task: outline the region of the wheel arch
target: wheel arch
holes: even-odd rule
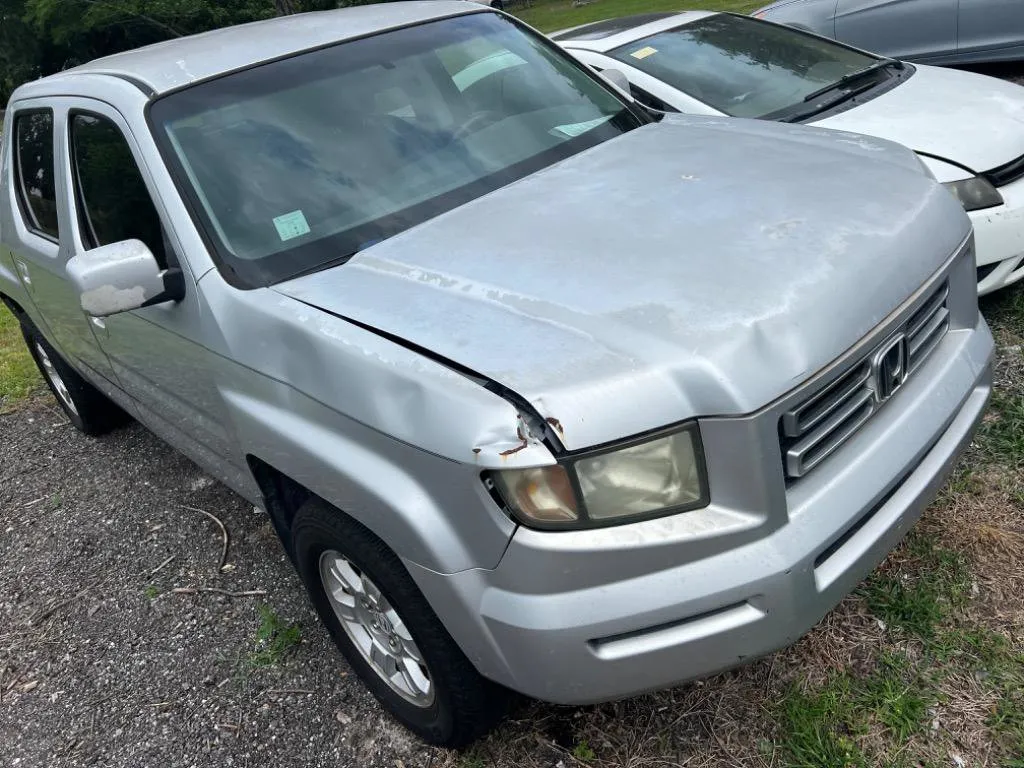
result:
[[[494,504],[474,468],[452,462],[406,445],[342,418],[339,414],[316,404],[309,413],[294,400],[289,408],[232,396],[228,401],[244,458],[265,505],[273,527],[291,557],[291,528],[295,514],[304,502],[314,496],[357,522],[383,541],[400,559],[443,574],[476,567],[493,568],[504,553],[516,525],[496,507],[492,510],[481,505]]]
[[[310,490],[273,466],[256,456],[249,454],[245,458],[248,466],[262,495],[267,513],[285,551],[294,564],[295,560],[291,537],[292,524],[297,510],[308,500],[316,495]]]
[[[16,300],[2,292],[0,292],[0,302],[6,306],[19,321],[27,317],[27,313],[25,311]]]

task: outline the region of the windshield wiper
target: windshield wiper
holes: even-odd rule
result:
[[[842,103],[850,100],[862,93],[875,87],[875,83],[866,83],[841,92],[836,95],[808,106],[800,104],[804,109],[799,109],[795,107],[786,108],[777,112],[762,116],[762,119],[775,120],[780,122],[795,123],[801,122],[830,109]]]
[[[829,92],[860,79],[880,70],[895,66],[900,69],[904,67],[903,63],[897,60],[891,59],[882,59],[869,66],[862,69],[843,76],[836,81],[830,84],[812,92],[803,98],[804,103],[811,101]]]

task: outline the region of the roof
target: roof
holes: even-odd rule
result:
[[[683,12],[639,14],[597,22],[567,29],[555,33],[550,37],[565,48],[585,49],[603,53],[641,38],[677,27],[718,13],[706,11],[687,11]]]
[[[479,4],[457,0],[418,0],[411,2],[391,2],[286,16],[219,29],[195,35],[170,40],[98,59],[52,76],[59,79],[74,74],[100,74],[131,79],[158,94],[262,62],[335,43],[405,26],[471,12],[488,11]]]

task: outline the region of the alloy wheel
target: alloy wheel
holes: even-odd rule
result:
[[[330,604],[342,627],[352,642],[377,675],[405,700],[416,706],[426,708],[433,704],[435,691],[429,670],[420,651],[401,617],[370,578],[343,555],[332,549],[321,554],[319,565],[321,580]]]
[[[35,346],[44,374],[51,384],[58,398],[67,409],[77,416],[78,411],[66,385],[43,346],[37,342]]]

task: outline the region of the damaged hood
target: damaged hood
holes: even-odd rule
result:
[[[754,121],[679,116],[632,131],[370,247],[343,265],[274,286],[284,295],[391,335],[495,380],[527,400],[546,418],[557,420],[565,447],[578,450],[700,415],[747,413],[766,405],[828,364],[873,328],[939,268],[969,233],[969,221],[953,197],[923,174],[913,154],[887,142],[828,131]]]
[[[950,160],[980,173],[994,169],[1024,155],[1024,88],[1011,82],[964,71],[920,65],[916,65],[916,72],[904,82],[878,97],[835,116],[813,123],[818,126],[862,133],[898,142],[914,150]]]

